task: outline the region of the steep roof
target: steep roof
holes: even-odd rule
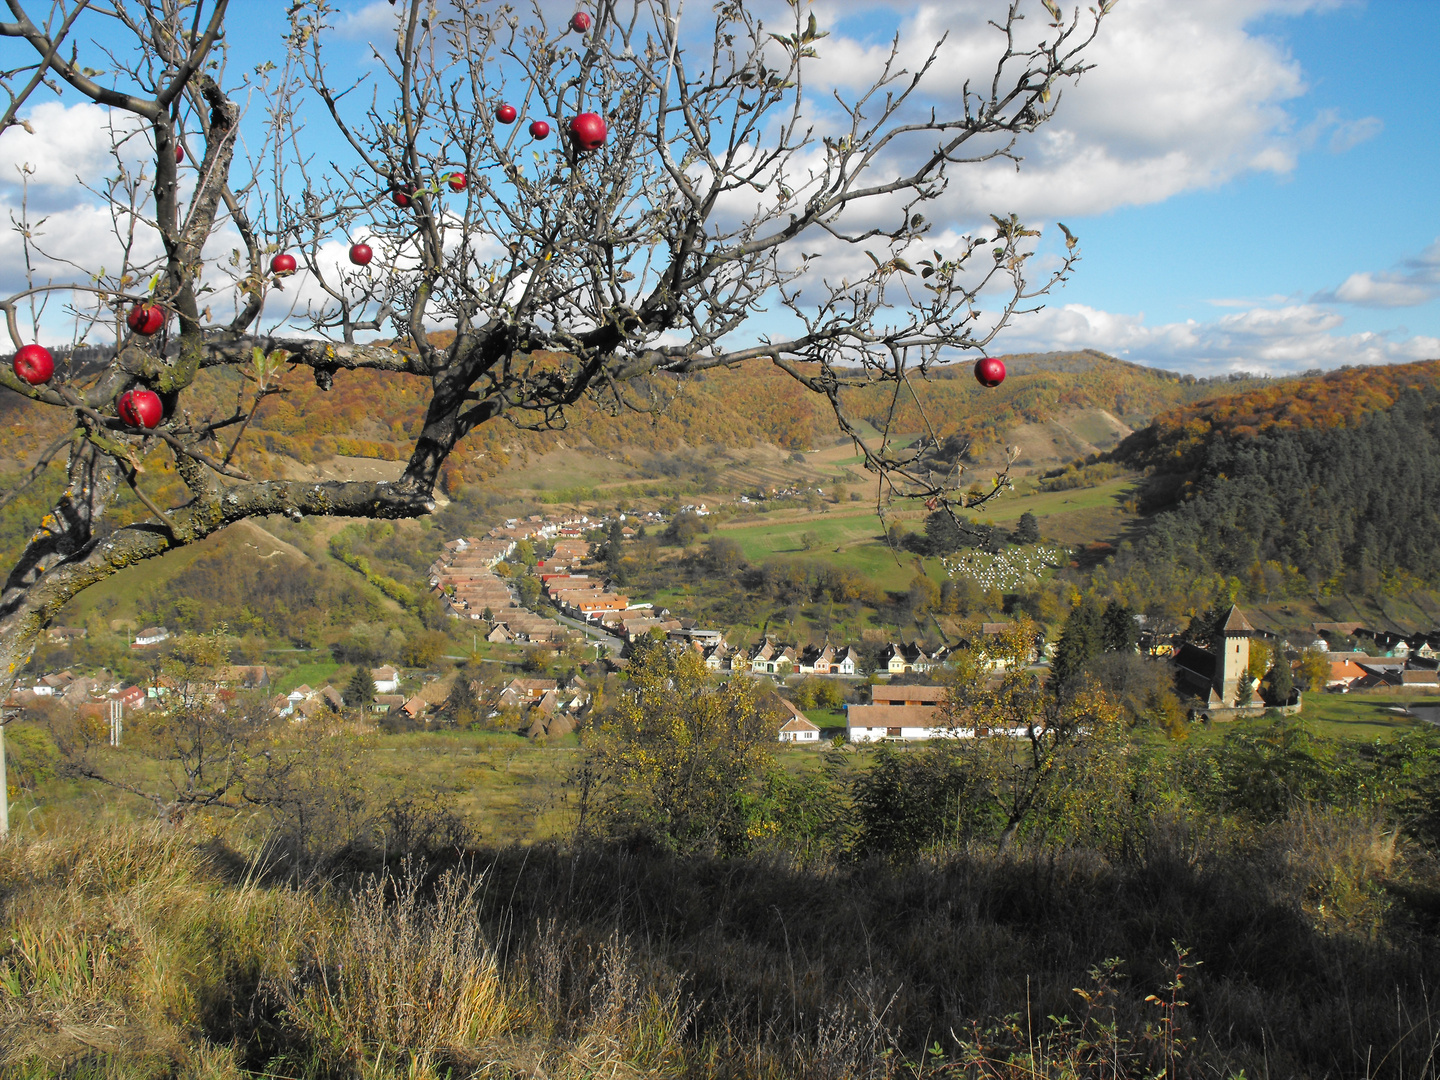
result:
[[[809,720],[802,716],[793,718],[786,722],[779,730],[782,732],[807,732],[814,731],[818,732],[820,729]]]
[[[947,692],[945,687],[929,685],[878,685],[871,687],[871,704],[886,704],[896,702],[908,704],[939,702],[944,699]]]
[[[1216,664],[1216,655],[1187,642],[1174,656],[1175,663],[1207,681],[1213,680]]]
[[[1236,605],[1232,606],[1221,631],[1227,636],[1238,636],[1256,633],[1256,629],[1248,620]]]
[[[948,726],[937,707],[919,705],[891,706],[852,704],[847,709],[847,727],[886,728],[890,727],[911,728],[943,728]]]

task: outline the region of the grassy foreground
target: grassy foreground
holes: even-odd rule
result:
[[[1123,858],[1074,849],[997,850],[981,846],[933,852],[913,865],[802,863],[781,856],[688,861],[636,847],[517,847],[380,854],[350,849],[301,881],[200,826],[57,824],[0,846],[0,1067],[6,1077],[718,1077],[1435,1076],[1440,1014],[1433,991],[1440,898],[1433,858],[1373,818],[1301,809],[1278,824],[1241,833],[1195,815],[1156,820]]]

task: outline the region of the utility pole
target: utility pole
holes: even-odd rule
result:
[[[120,746],[123,723],[123,704],[118,698],[112,698],[109,703],[110,741],[110,745],[117,748]]]

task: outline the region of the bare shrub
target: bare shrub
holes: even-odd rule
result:
[[[406,1060],[425,1066],[439,1052],[466,1048],[501,1034],[510,1019],[510,1008],[500,980],[498,961],[475,916],[483,881],[453,869],[439,877],[431,897],[424,886],[423,871],[409,860],[400,875],[376,875],[355,896],[344,919],[314,938],[309,966],[295,978],[274,985],[293,1024],[323,1053],[332,1052],[352,1063]]]

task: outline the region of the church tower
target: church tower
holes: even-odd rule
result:
[[[1214,677],[1214,689],[1225,706],[1236,705],[1242,678],[1248,681],[1249,647],[1250,638],[1256,635],[1256,631],[1237,606],[1232,606],[1227,617],[1212,646],[1216,654],[1216,663]]]

